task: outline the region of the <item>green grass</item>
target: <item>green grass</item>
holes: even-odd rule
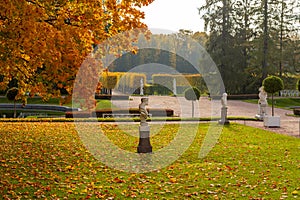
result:
[[[274,106],[278,108],[282,108],[286,109],[294,106],[300,106],[300,98],[274,98]],[[257,104],[258,100],[257,99],[253,99],[251,100],[245,100],[245,102],[253,103]],[[268,99],[268,104],[271,105],[272,105],[272,101],[270,96]]]
[[[120,199],[129,199],[133,198],[140,199],[289,199],[300,198],[300,139],[281,135],[258,129],[236,124],[232,124],[223,128],[223,132],[215,148],[203,159],[197,158],[204,137],[208,129],[208,124],[200,124],[197,135],[192,144],[188,149],[178,160],[166,167],[157,171],[140,174],[122,172],[108,167],[93,158],[83,145],[76,131],[73,123],[42,123],[38,122],[26,123],[0,123],[0,195],[5,199],[36,199],[41,198],[46,199],[83,199],[87,198]],[[131,136],[132,132],[137,132],[137,125],[124,125],[121,131],[117,125],[104,124],[99,125],[111,141],[126,151],[135,152],[139,138]],[[151,131],[157,133],[151,138],[154,154],[170,142],[177,132],[179,125],[159,125],[151,124]],[[183,124],[183,134],[188,134],[192,124]]]
[[[96,110],[107,109],[112,108],[116,108],[116,106],[114,106],[110,100],[97,100]]]

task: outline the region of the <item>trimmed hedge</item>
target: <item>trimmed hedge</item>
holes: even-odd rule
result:
[[[114,89],[116,86],[120,76],[122,75],[119,73],[114,73],[110,72],[108,73],[102,73],[100,79],[101,84],[102,82],[102,87],[103,87],[107,89]]]
[[[123,92],[124,93],[139,93],[140,87],[140,80],[142,79],[144,80],[144,84],[146,84],[146,76],[145,74],[135,73],[124,73],[120,78],[118,82],[117,87],[118,90]]]
[[[275,76],[270,76],[264,79],[262,84],[264,88],[264,90],[268,93],[274,94],[274,93],[278,92],[284,88],[283,80],[279,77]]]
[[[129,95],[110,95],[102,94],[98,95],[100,94],[95,94],[95,99],[99,99],[112,100],[110,99],[117,100],[127,100],[129,99]]]
[[[240,94],[238,95],[228,95],[227,98],[229,100],[242,100],[255,99],[259,99],[259,98],[258,94]],[[221,99],[222,97],[222,95],[217,95],[219,96],[214,95],[216,96],[208,96],[213,99],[214,99],[218,100],[216,99]]]
[[[294,115],[300,115],[300,108],[294,108],[293,111]]]
[[[192,88],[187,88],[184,92],[185,99],[189,101],[194,101],[199,100],[199,99],[201,95],[201,94],[198,88],[194,87],[190,87]]]
[[[228,95],[227,98],[229,100],[240,100],[255,99],[259,99],[259,98],[258,94],[242,94],[240,95]]]
[[[174,79],[176,80],[177,92],[179,94],[183,94],[186,89],[192,87],[198,88],[199,89],[201,93],[207,93],[207,88],[203,78],[200,74],[184,74],[186,75],[180,74],[153,74],[152,77],[153,82],[153,86],[150,85],[145,89],[151,93],[147,93],[147,94],[151,94],[168,95],[172,94],[173,87],[173,83]]]
[[[80,111],[66,112],[65,115],[66,118],[85,118],[94,117],[103,118],[104,114],[113,114],[111,113],[120,114],[139,114],[139,109],[137,108],[131,108],[129,109],[105,109],[93,111],[92,112],[86,111]],[[174,111],[171,109],[152,109],[147,108],[149,114],[152,114],[152,117],[173,117],[174,115]]]

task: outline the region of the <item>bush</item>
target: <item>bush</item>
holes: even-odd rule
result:
[[[103,73],[101,76],[100,82],[101,82],[104,88],[109,89],[113,89],[115,88],[118,81],[119,76],[118,75],[117,73],[113,73],[109,72],[111,73]]]
[[[190,101],[195,101],[199,99],[200,97],[200,93],[199,89],[195,87],[190,87],[192,88],[187,88],[184,93],[185,98]]]
[[[272,95],[272,116],[274,116],[274,98],[273,100],[274,93],[275,93],[283,89],[284,87],[282,79],[276,76],[269,76],[263,80],[263,84],[264,89],[267,93],[271,93]]]
[[[146,84],[146,76],[145,74],[137,73],[124,73],[120,78],[118,84],[118,90],[122,91],[124,93],[137,93],[139,92],[140,84],[140,80],[142,79],[144,80],[144,84]]]
[[[153,84],[156,85],[155,90],[158,94],[172,94],[173,86],[173,82],[176,78],[177,94],[183,94],[185,89],[190,87],[194,87],[199,89],[201,93],[203,93],[207,92],[207,88],[204,81],[202,76],[199,74],[185,74],[187,75],[179,74],[153,74],[152,76]]]
[[[273,94],[283,89],[284,87],[282,79],[276,76],[270,76],[266,78],[263,81],[264,90],[268,93],[269,93]]]
[[[164,85],[166,87],[172,88],[173,84],[174,75],[168,74],[154,74],[153,73],[152,78],[154,84]]]
[[[300,109],[298,108],[294,108],[293,111],[294,115],[300,115]]]
[[[104,114],[113,114],[111,113],[120,114],[139,114],[140,112],[138,108],[131,108],[129,109],[107,109],[97,110],[92,112],[86,111],[80,111],[66,112],[65,115],[66,118],[74,118],[72,117],[79,118],[83,118],[96,117],[100,118],[104,117]],[[152,114],[153,117],[173,117],[174,115],[174,110],[170,109],[159,109],[161,108],[155,109],[151,109],[147,108],[148,113]]]
[[[6,96],[9,101],[14,101],[17,99],[15,99],[18,94],[18,88],[14,87],[12,88],[11,88],[7,91]]]
[[[199,89],[195,87],[190,87],[192,88],[187,88],[184,93],[185,99],[190,100],[188,101],[192,101],[192,117],[194,117],[194,101],[198,100],[200,97],[200,93]]]

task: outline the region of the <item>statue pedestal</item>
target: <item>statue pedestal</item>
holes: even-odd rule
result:
[[[224,124],[225,125],[229,124],[229,122],[227,118],[227,107],[222,107],[221,110],[221,120],[219,120],[219,124]]]
[[[259,115],[258,113],[255,117],[260,120],[263,121],[264,119],[267,115],[266,111],[267,107],[267,105],[265,104],[259,104]]]
[[[150,127],[146,124],[141,125],[143,126],[139,126],[139,144],[137,148],[137,152],[140,153],[151,153],[152,151],[152,147],[150,143]]]

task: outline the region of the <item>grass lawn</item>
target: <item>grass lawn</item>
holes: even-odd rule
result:
[[[300,98],[274,98],[274,106],[278,108],[282,108],[286,109],[294,106],[300,106]],[[257,104],[258,100],[256,99],[252,99],[250,100],[245,100],[245,102],[253,103]],[[271,107],[272,103],[271,97],[268,97],[268,103]]]
[[[140,174],[122,172],[108,167],[93,158],[83,145],[76,131],[73,123],[0,123],[0,195],[5,199],[35,199],[39,198],[48,199],[83,199],[87,198],[120,199],[132,198],[143,199],[289,199],[300,198],[300,139],[281,135],[246,126],[235,124],[225,126],[218,143],[212,151],[203,159],[199,159],[198,155],[202,141],[208,129],[208,124],[200,124],[197,135],[193,143],[189,148],[180,158],[170,165],[157,171]],[[138,138],[125,133],[115,125],[106,124],[101,126],[107,136],[117,145],[125,150],[135,152],[138,142]],[[179,125],[163,125],[160,131],[151,138],[154,153],[171,141]],[[183,124],[183,131],[189,131],[189,124]],[[128,130],[135,130],[137,125],[128,125]],[[153,124],[150,126],[154,129],[161,125]]]

